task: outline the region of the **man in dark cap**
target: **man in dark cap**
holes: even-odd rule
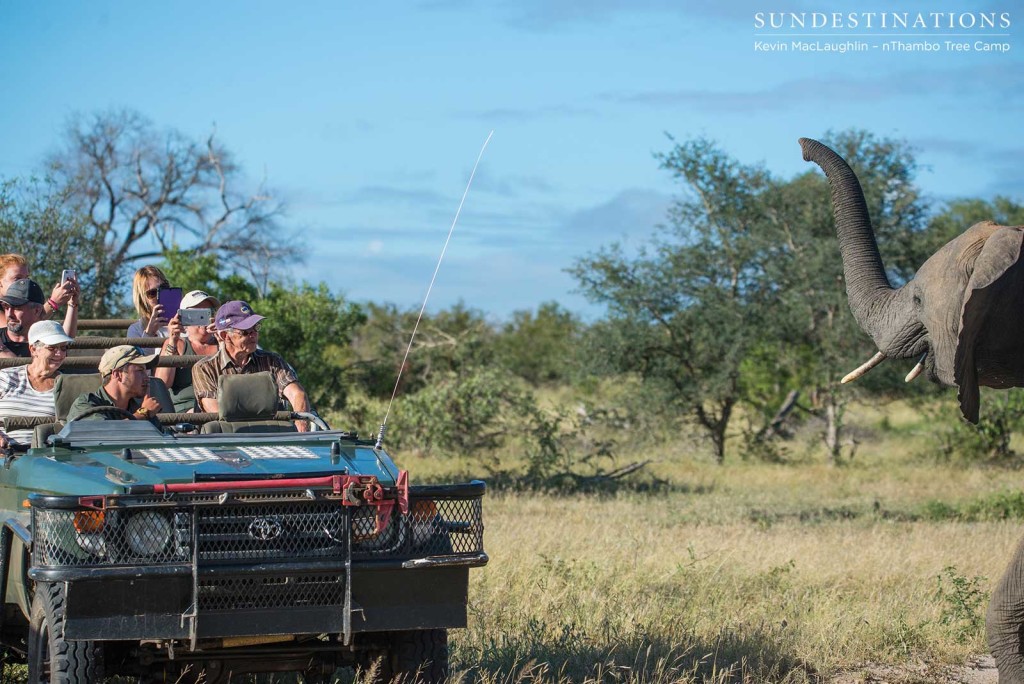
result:
[[[146,355],[136,346],[120,345],[109,349],[102,356],[99,365],[102,383],[97,392],[81,394],[70,407],[67,417],[69,421],[92,407],[106,407],[121,409],[121,411],[97,412],[85,419],[127,419],[125,412],[131,414],[133,418],[153,421],[155,413],[160,411],[160,403],[153,397],[148,395],[149,381],[149,370],[156,366],[159,354]]]
[[[223,304],[215,313],[214,324],[220,348],[217,353],[196,363],[192,370],[193,386],[196,398],[202,410],[208,412],[218,412],[217,390],[219,376],[226,375],[270,372],[278,388],[278,395],[288,400],[294,411],[305,412],[311,410],[308,397],[293,368],[279,355],[258,348],[259,331],[264,317],[254,313],[246,302],[235,300]],[[308,422],[296,421],[298,431],[308,431]]]
[[[30,357],[28,332],[33,324],[46,318],[44,307],[46,298],[40,286],[32,279],[24,278],[12,283],[0,298],[7,321],[6,327],[0,330],[0,357]],[[77,331],[77,290],[69,304],[63,327],[66,334],[73,337]]]

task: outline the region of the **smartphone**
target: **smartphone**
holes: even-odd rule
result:
[[[181,288],[163,288],[158,291],[158,303],[163,306],[163,317],[169,320],[175,316],[179,310],[183,294]]]
[[[197,309],[184,308],[180,310],[180,318],[182,326],[205,326],[209,325],[212,319],[212,312],[209,308]]]
[[[62,271],[61,282],[62,284],[70,280],[77,280],[77,275],[75,270],[71,269],[66,269]]]

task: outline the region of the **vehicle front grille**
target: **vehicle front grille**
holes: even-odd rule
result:
[[[199,507],[195,509],[196,538],[199,562],[232,562],[252,560],[343,558],[345,554],[345,526],[347,518],[346,509],[335,501],[317,502],[290,502],[278,504],[269,504]]]
[[[345,575],[341,573],[332,575],[280,575],[209,579],[200,581],[198,589],[198,610],[203,611],[217,611],[303,607],[341,606],[344,600]]]
[[[378,509],[372,506],[346,507],[337,500],[319,498],[314,500],[291,493],[281,496],[237,494],[223,504],[210,495],[180,495],[171,501],[162,497],[110,497],[106,510],[32,504],[33,568],[154,566],[167,565],[190,566],[195,559],[199,569],[254,565],[314,562],[322,568],[336,560],[339,572],[347,559],[345,527],[351,525],[352,560],[396,561],[434,555],[483,553],[482,492],[474,497],[412,496],[408,512],[402,515],[396,505],[378,533]]]

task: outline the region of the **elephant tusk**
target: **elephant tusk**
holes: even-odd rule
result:
[[[907,384],[917,378],[922,372],[924,368],[924,362],[928,354],[926,351],[921,357],[917,363],[904,379]]]
[[[852,371],[842,378],[841,385],[856,380],[884,361],[887,357],[881,352],[877,352],[873,357],[856,369]]]

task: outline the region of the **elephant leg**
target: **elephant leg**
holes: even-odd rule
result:
[[[1024,539],[1021,540],[1002,578],[993,593],[986,619],[987,638],[990,650],[995,659],[999,674],[999,684],[1024,684]]]

